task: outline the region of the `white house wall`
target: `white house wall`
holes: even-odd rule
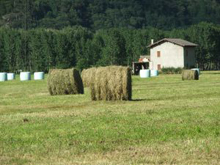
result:
[[[179,67],[183,68],[184,66],[184,48],[178,45],[169,42],[165,42],[160,45],[156,46],[150,50],[150,59],[152,63],[151,64],[150,69],[158,69],[158,65],[161,65],[161,68],[165,67],[173,67],[177,68]],[[157,57],[157,52],[160,51],[160,57]],[[191,54],[191,51],[190,52]]]

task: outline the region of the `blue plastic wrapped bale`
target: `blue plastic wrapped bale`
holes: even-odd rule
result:
[[[7,77],[8,81],[15,80],[15,73],[7,73]]]
[[[27,81],[31,80],[31,73],[29,72],[21,72],[20,75],[20,81]]]
[[[193,68],[190,70],[194,70],[198,71],[199,76],[200,74],[200,69],[198,68]]]
[[[34,75],[34,80],[44,80],[44,72],[35,72]]]
[[[150,70],[140,70],[140,77],[143,78],[150,78],[151,74],[150,76]]]
[[[151,70],[151,74],[150,72],[151,76],[152,77],[157,77],[159,75],[159,71],[157,70]]]
[[[8,81],[7,80],[7,73],[5,72],[0,72],[0,82]]]

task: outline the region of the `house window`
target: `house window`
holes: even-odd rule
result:
[[[160,57],[161,56],[161,52],[159,51],[157,51],[157,57]]]
[[[157,67],[158,70],[161,70],[161,64],[158,64]]]

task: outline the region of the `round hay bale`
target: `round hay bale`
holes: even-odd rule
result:
[[[159,75],[159,71],[157,70],[151,70],[150,73],[151,77],[157,77]]]
[[[44,78],[44,72],[35,72],[34,75],[34,80],[43,80]]]
[[[15,73],[7,73],[7,78],[9,81],[14,80],[15,80]]]
[[[104,67],[96,68],[96,69],[93,74],[93,78],[90,85],[91,89],[91,99],[94,100],[104,100],[108,101],[113,100],[131,100],[132,98],[132,86],[131,69],[128,67],[114,66],[110,66],[108,67]]]
[[[96,68],[88,68],[90,69],[85,69],[83,70],[81,76],[82,74],[82,79],[84,87],[89,87],[93,78],[93,76],[96,70]]]
[[[5,72],[1,72],[0,75],[0,82],[8,81],[7,80],[7,73]]]
[[[50,94],[53,95],[60,95],[77,94],[83,94],[84,92],[84,90],[82,80],[78,70],[74,69],[53,69],[49,70],[48,81],[48,89]]]
[[[20,75],[20,81],[27,81],[31,80],[31,73],[29,72],[21,72]]]
[[[200,76],[200,69],[198,68],[193,68],[190,70],[197,70]]]
[[[151,77],[150,70],[140,70],[140,78],[150,78]]]
[[[183,70],[182,73],[182,80],[199,80],[199,72],[196,70]]]

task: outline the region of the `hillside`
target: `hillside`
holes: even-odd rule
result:
[[[181,27],[186,27],[203,21],[218,24],[220,23],[220,0],[170,0],[158,0],[154,1],[150,0],[79,0],[29,0],[25,1],[19,0],[0,0],[0,26],[4,26],[16,28],[34,28],[39,27],[60,29],[67,26],[73,26],[78,25],[95,30],[115,27],[138,28],[142,28],[147,26],[151,26],[162,29],[171,29]]]

